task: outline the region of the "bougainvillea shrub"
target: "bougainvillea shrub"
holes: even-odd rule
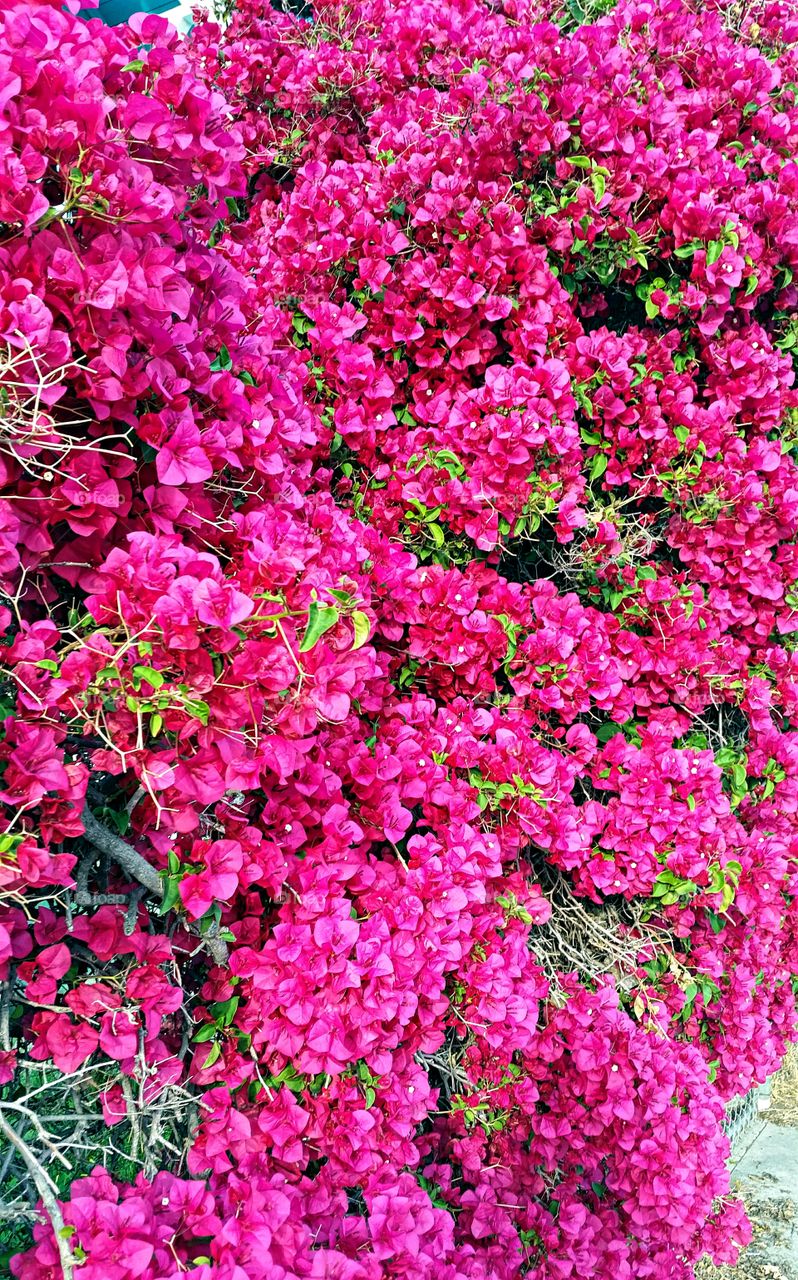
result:
[[[751,1231],[729,1188],[723,1103],[769,1076],[798,1032],[798,390],[798,25],[793,4],[626,0],[591,14],[519,0],[356,0],[298,18],[243,0],[226,27],[201,20],[187,42],[155,15],[113,30],[49,4],[7,0],[0,18],[0,432],[2,623],[0,1018],[1,1252],[17,1280],[428,1280],[689,1280],[701,1255],[732,1262]]]

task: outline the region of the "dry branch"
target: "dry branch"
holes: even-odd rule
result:
[[[57,1188],[41,1164],[19,1134],[8,1122],[0,1109],[0,1132],[8,1143],[18,1151],[30,1173],[45,1212],[53,1229],[60,1262],[63,1280],[73,1280],[74,1273],[73,1258],[65,1232],[65,1225],[57,1199]]]
[[[549,921],[533,931],[529,945],[556,994],[560,988],[560,975],[575,971],[583,980],[594,981],[605,974],[611,974],[622,989],[634,983],[634,976],[644,956],[648,960],[656,950],[669,944],[671,938],[667,930],[645,920],[645,903],[604,903],[599,906],[576,894],[567,877],[545,864],[540,871],[540,880],[553,911]]]

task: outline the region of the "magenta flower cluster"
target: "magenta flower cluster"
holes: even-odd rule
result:
[[[10,1021],[0,1048],[0,1115],[59,1074],[93,1082],[109,1146],[136,1114],[171,1115],[184,1098],[185,1143],[164,1145],[161,1171],[122,1175],[114,1162],[58,1173],[60,1229],[44,1208],[11,1268],[18,1280],[58,1280],[66,1253],[83,1280],[688,1280],[702,1254],[733,1262],[751,1230],[729,1187],[723,1103],[768,1077],[798,1034],[798,30],[791,0],[717,1],[621,0],[581,26],[548,0],[333,0],[309,20],[241,0],[226,27],[202,19],[186,41],[155,15],[113,30],[46,0],[7,0],[0,18],[0,612],[3,629],[0,746],[0,974]]]

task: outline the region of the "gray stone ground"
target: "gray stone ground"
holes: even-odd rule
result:
[[[764,1114],[761,1122],[755,1126],[732,1167],[732,1181],[739,1184],[739,1190],[747,1205],[754,1229],[754,1239],[736,1271],[729,1274],[740,1280],[798,1280],[798,1126],[772,1124]]]
[[[752,1243],[742,1256],[736,1268],[715,1268],[705,1259],[696,1270],[697,1280],[798,1280],[798,1046],[791,1050],[782,1068],[761,1092],[758,1105],[763,1109],[749,1131],[736,1143],[730,1166],[733,1187],[745,1202],[754,1230]]]

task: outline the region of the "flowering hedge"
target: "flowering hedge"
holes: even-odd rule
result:
[[[702,1253],[733,1261],[750,1228],[729,1190],[722,1103],[774,1071],[798,1029],[798,391],[798,24],[791,1],[623,0],[603,17],[526,0],[336,0],[308,22],[243,0],[226,29],[202,21],[187,43],[155,15],[113,30],[62,11],[59,2],[8,0],[0,17],[0,542],[4,642],[0,750],[0,1128],[7,1150],[1,1232],[18,1280],[382,1280],[645,1280],[688,1280]]]

